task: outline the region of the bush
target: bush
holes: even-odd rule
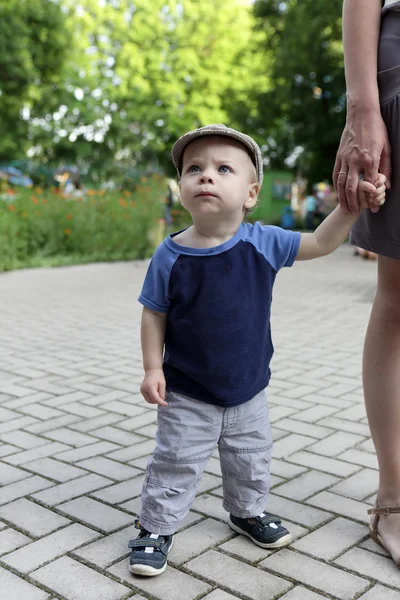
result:
[[[4,201],[0,201],[0,271],[24,267],[88,262],[146,258],[151,255],[158,241],[165,196],[165,184],[162,178],[156,176],[149,179],[143,178],[135,192],[110,192],[90,190],[81,198],[66,198],[55,189],[49,191],[38,188],[18,191],[15,195],[3,194]]]

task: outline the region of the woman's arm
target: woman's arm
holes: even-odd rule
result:
[[[377,58],[381,11],[381,0],[344,0],[343,9],[343,38],[347,95],[347,118],[337,155],[333,175],[334,184],[338,194],[341,207],[344,213],[359,214],[361,209],[369,205],[360,205],[357,196],[357,189],[360,174],[364,174],[366,180],[374,184],[378,178],[378,169],[387,177],[387,187],[390,187],[390,150],[386,128],[381,116],[377,80]]]

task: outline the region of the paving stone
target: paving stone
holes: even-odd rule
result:
[[[290,499],[301,501],[321,490],[331,486],[339,481],[337,477],[316,471],[310,471],[310,472],[303,474],[296,478],[275,488],[274,493],[284,496]]]
[[[379,582],[398,588],[400,588],[399,570],[391,559],[357,548],[353,548],[338,558],[334,563],[338,565],[367,577],[371,577]]]
[[[169,558],[169,562],[175,566],[179,566],[208,549],[217,545],[225,541],[229,538],[233,536],[233,532],[228,526],[212,519],[206,519],[192,526],[174,536],[174,545]]]
[[[143,438],[136,434],[124,431],[111,426],[107,426],[102,428],[93,430],[91,432],[92,435],[108,441],[116,443],[125,446],[129,446],[139,442],[143,442]]]
[[[68,414],[64,414],[63,416],[56,417],[52,419],[44,421],[40,421],[30,425],[25,428],[28,431],[36,434],[42,434],[60,427],[69,426],[76,423],[81,421],[81,418],[77,416]]]
[[[360,435],[366,437],[370,435],[370,431],[368,426],[361,423],[350,422],[336,417],[327,417],[318,422],[318,425],[329,428],[335,429],[339,431],[347,431],[351,433],[355,433]]]
[[[20,452],[20,448],[18,448],[9,444],[1,444],[0,447],[0,458],[1,458],[8,455],[13,454],[17,452]]]
[[[376,585],[370,590],[361,596],[359,600],[400,600],[400,592],[397,592],[386,587],[380,585]]]
[[[13,551],[31,542],[31,538],[30,538],[15,530],[10,528],[0,531],[0,555],[8,553]]]
[[[134,577],[129,571],[129,560],[124,560],[106,570],[110,573],[124,581],[126,581],[148,594],[151,594],[151,598],[155,600],[195,600],[202,595],[212,590],[211,587],[202,581],[175,569],[171,565],[163,577],[146,578],[140,577]],[[88,600],[85,597],[81,600]]]
[[[9,522],[33,536],[38,537],[46,535],[59,528],[69,524],[69,520],[25,498],[21,498],[0,508],[0,517]]]
[[[274,456],[271,465],[271,473],[278,476],[282,477],[286,479],[290,479],[302,473],[306,472],[306,468],[302,467],[286,462],[276,459]]]
[[[76,555],[95,565],[99,568],[103,569],[121,559],[130,555],[131,551],[128,547],[129,540],[135,538],[139,532],[131,525],[123,529],[107,536],[81,548],[72,552]]]
[[[304,451],[293,454],[287,458],[288,461],[311,468],[339,476],[344,477],[351,475],[360,470],[359,466],[346,463],[340,460],[330,458]]]
[[[119,504],[141,494],[144,479],[144,475],[141,475],[130,480],[107,487],[103,487],[103,489],[92,493],[91,495],[111,504]]]
[[[326,596],[321,596],[321,595],[300,586],[296,586],[296,587],[283,596],[282,596],[280,600],[322,600],[326,599]]]
[[[274,457],[279,458],[283,458],[288,456],[306,447],[316,441],[313,438],[296,434],[289,434],[274,444],[274,449],[273,453]]]
[[[308,451],[330,457],[335,457],[346,450],[353,447],[363,441],[365,438],[356,434],[345,432],[336,432],[323,439],[308,448]]]
[[[110,483],[110,480],[94,474],[89,474],[74,480],[54,486],[52,488],[32,495],[32,497],[45,504],[50,506],[54,506],[63,502],[106,486]]]
[[[81,497],[60,505],[56,508],[62,512],[99,529],[104,532],[109,532],[128,524],[134,522],[134,517],[128,515],[119,510],[110,507],[102,503],[87,497]]]
[[[12,420],[0,423],[0,433],[8,433],[12,431],[24,428],[34,423],[37,423],[37,419],[29,416],[23,416]]]
[[[22,579],[16,575],[5,569],[0,567],[0,588],[4,599],[9,600],[49,600],[49,594],[41,589]]]
[[[22,406],[19,410],[24,413],[35,417],[39,419],[47,420],[53,418],[60,417],[64,415],[61,411],[38,403],[34,403],[27,406]]]
[[[41,459],[24,464],[24,468],[34,473],[36,473],[55,480],[59,482],[65,482],[82,476],[88,473],[87,471],[65,463],[46,457]]]
[[[142,414],[129,419],[124,419],[118,423],[118,428],[124,429],[128,431],[136,431],[134,430],[140,431],[140,428],[153,423],[157,422],[157,416],[153,411],[145,410],[147,411]]]
[[[366,511],[371,507],[368,505],[358,501],[325,491],[307,500],[308,504],[324,509],[349,518],[364,522],[369,522],[369,517]]]
[[[3,562],[22,573],[27,573],[36,569],[45,563],[94,539],[100,535],[90,529],[79,524],[73,524],[65,528],[40,539],[1,558]]]
[[[30,473],[6,464],[0,462],[0,485],[7,485],[26,478],[30,476]]]
[[[204,494],[196,497],[194,502],[192,506],[192,510],[197,511],[208,516],[225,521],[228,519],[228,514],[222,506],[221,500],[212,495]]]
[[[4,458],[3,460],[13,465],[20,465],[43,457],[50,456],[57,453],[68,449],[67,445],[56,442],[52,443],[49,443],[39,447],[29,450],[20,452]]]
[[[319,406],[315,406],[299,413],[296,416],[297,419],[302,421],[309,422],[313,423],[321,419],[333,415],[339,410],[335,407],[320,405]]]
[[[271,600],[285,591],[289,590],[292,586],[289,582],[251,566],[224,555],[215,551],[211,550],[190,561],[186,566],[189,571],[225,587],[233,593],[237,592],[242,593],[245,588],[246,596],[252,600]]]
[[[289,431],[289,432],[316,438],[321,440],[331,433],[332,433],[332,429],[318,425],[307,423],[302,422],[297,420],[288,418],[283,418],[285,419],[281,419],[275,423],[275,427],[284,430]]]
[[[378,486],[378,474],[376,470],[368,469],[360,469],[362,470],[346,479],[344,479],[331,487],[330,491],[336,494],[343,495],[357,500],[361,500],[377,492]]]
[[[219,589],[217,589],[203,598],[203,600],[237,600],[238,596],[233,596],[233,595]]]
[[[141,474],[140,470],[103,457],[98,456],[78,462],[76,465],[85,469],[105,476],[118,481],[123,481]]]
[[[49,488],[54,485],[54,483],[38,476],[33,476],[0,488],[0,506],[17,499],[31,494],[39,490],[44,490],[45,488]]]
[[[47,431],[45,435],[50,439],[64,443],[70,446],[79,447],[92,443],[96,443],[96,438],[87,435],[80,432],[75,431],[66,427],[62,427],[51,431]]]
[[[45,445],[50,442],[45,439],[27,432],[19,430],[14,431],[6,434],[1,434],[1,440],[27,450],[30,449]]]
[[[298,553],[285,549],[269,557],[260,563],[259,565],[309,586],[324,593],[330,594],[342,600],[353,600],[354,596],[365,590],[369,587],[369,582],[366,580]]]
[[[330,560],[351,546],[361,541],[368,534],[368,530],[363,526],[347,519],[337,518],[292,544],[293,548],[307,553],[325,560]]]
[[[105,441],[101,441],[75,449],[63,452],[58,453],[56,457],[58,459],[67,462],[77,462],[81,460],[106,453],[119,448],[119,446],[110,442]]]
[[[385,549],[379,544],[374,541],[370,538],[369,537],[366,541],[359,545],[359,547],[381,555],[386,557],[389,556],[389,555]]]
[[[107,453],[108,457],[114,460],[117,460],[122,462],[126,462],[151,453],[152,454],[155,448],[155,440],[146,440],[146,441],[136,444],[130,447],[125,448],[116,450],[112,452]]]
[[[368,452],[364,452],[356,449],[351,449],[339,455],[337,458],[343,461],[347,461],[347,462],[360,465],[369,468],[374,469],[378,469],[378,464],[376,455],[372,454]]]
[[[91,419],[80,420],[76,423],[70,426],[71,428],[81,432],[89,432],[100,427],[113,424],[119,422],[123,416],[110,413],[105,414]]]
[[[272,493],[269,496],[266,510],[271,513],[279,516],[284,519],[288,519],[301,525],[307,527],[315,527],[331,519],[333,515],[331,513],[324,511],[278,496]]]
[[[35,580],[65,597],[69,600],[121,600],[127,597],[129,588],[120,584],[68,557],[63,557],[36,571],[30,576]]]

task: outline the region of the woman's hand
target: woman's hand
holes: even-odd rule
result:
[[[358,192],[359,176],[363,174],[365,180],[371,183],[377,182],[380,171],[386,178],[386,187],[390,189],[391,164],[389,143],[386,126],[379,111],[364,111],[355,107],[348,114],[346,125],[342,135],[333,173],[333,183],[338,196],[341,208],[343,213],[358,215],[363,208],[369,208],[365,195],[359,199]],[[372,208],[373,212],[377,212],[380,208]]]

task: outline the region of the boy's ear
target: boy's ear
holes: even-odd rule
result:
[[[255,182],[254,182],[249,185],[249,188],[248,197],[244,205],[245,208],[250,209],[254,207],[256,205],[258,197],[260,191],[260,187],[259,183]]]

